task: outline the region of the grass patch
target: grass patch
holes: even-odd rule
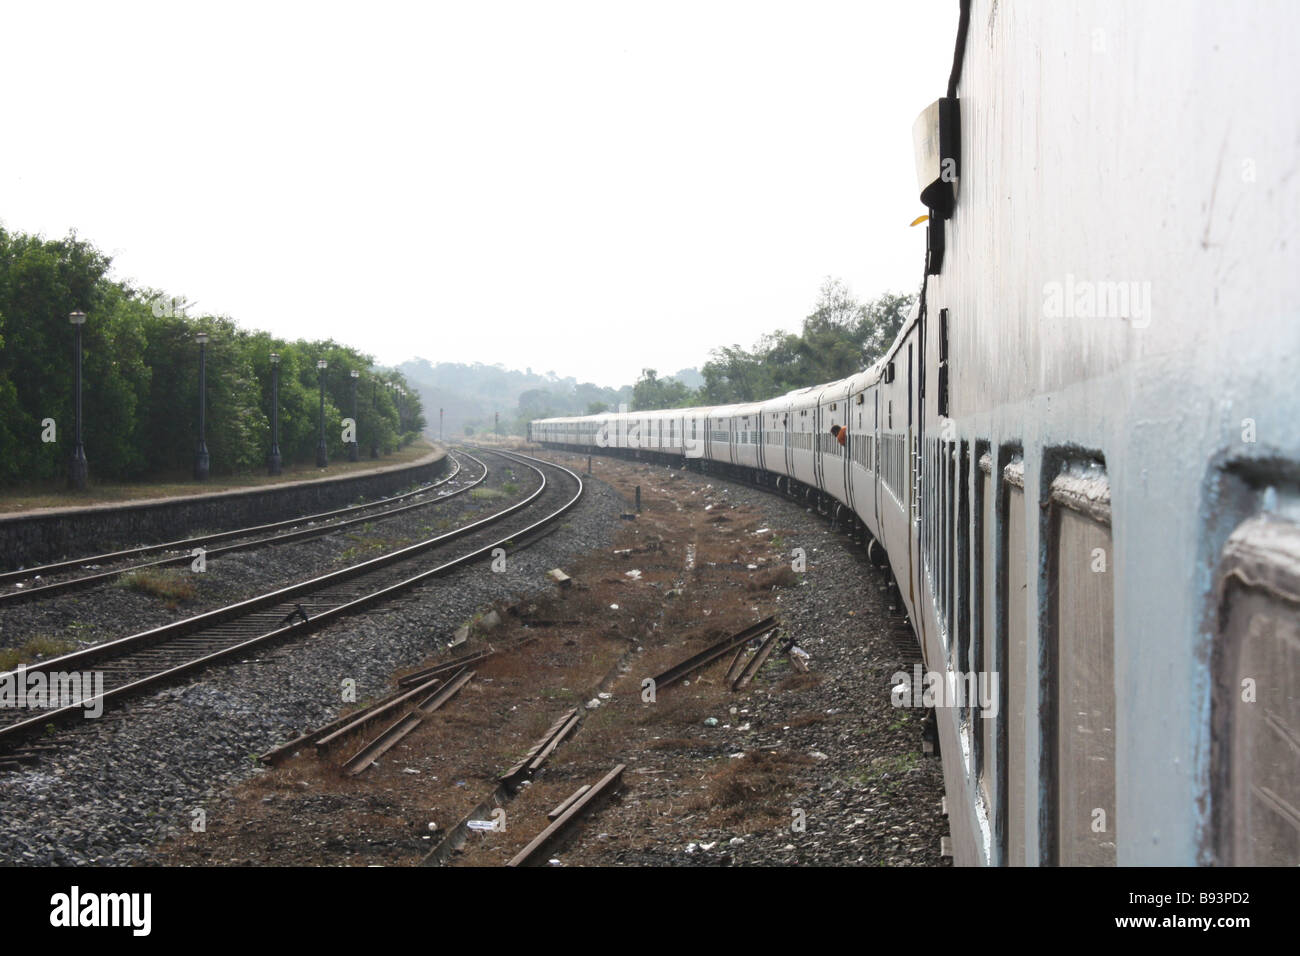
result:
[[[754,824],[788,820],[793,792],[797,786],[795,778],[800,769],[814,763],[813,759],[803,754],[790,752],[758,751],[730,761],[707,780],[706,792],[693,801],[692,809],[711,811],[720,822],[734,824],[746,820]]]
[[[472,499],[479,500],[493,500],[503,498],[507,496],[506,492],[500,489],[486,488],[475,488],[470,493]]]
[[[852,775],[851,779],[864,786],[898,776],[918,767],[922,756],[916,752],[908,753],[877,757],[857,773]]]
[[[78,645],[74,642],[55,637],[37,636],[24,643],[21,647],[0,649],[0,671],[8,671],[27,664],[61,655],[77,649]]]
[[[352,542],[351,546],[341,552],[340,557],[347,560],[369,556],[397,549],[401,543],[398,539],[381,537],[375,538],[367,538],[356,535],[347,535],[348,540]]]
[[[519,487],[514,481],[510,481],[503,484],[502,491],[506,494],[511,496],[516,495],[519,491]]]
[[[120,579],[117,586],[162,599],[170,610],[177,608],[181,602],[194,600],[198,592],[188,572],[179,572],[170,569],[164,570],[145,569],[127,574]]]
[[[60,477],[8,487],[0,506],[0,512],[13,512],[55,507],[83,507],[89,504],[114,503],[163,497],[186,497],[198,494],[245,488],[268,486],[321,477],[338,477],[372,471],[381,467],[412,463],[430,453],[435,445],[421,438],[403,448],[376,461],[367,458],[354,464],[345,460],[331,462],[329,468],[321,472],[310,459],[293,465],[286,464],[280,476],[270,477],[260,468],[243,475],[218,476],[200,486],[194,482],[188,472],[160,474],[154,480],[134,483],[100,483],[92,477],[87,491],[75,491],[64,488],[66,481]]]

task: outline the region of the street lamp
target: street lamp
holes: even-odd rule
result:
[[[325,371],[327,367],[327,360],[321,359],[316,363],[319,373],[320,395],[319,430],[319,436],[316,460],[317,467],[322,468],[328,466],[328,461],[325,434],[324,409],[325,393]]]
[[[282,458],[278,444],[278,388],[280,356],[272,351],[270,357],[272,380],[272,442],[270,454],[268,460],[268,474],[272,476],[280,475],[282,470]]]
[[[377,380],[372,378],[372,440],[370,458],[375,459],[379,458],[378,445],[378,429],[377,425],[378,421],[377,402]]]
[[[385,382],[385,386],[389,393],[391,399],[392,399],[395,409],[397,409],[397,397],[395,384],[391,382]],[[399,432],[400,430],[400,417],[399,419]]]
[[[195,336],[200,348],[199,402],[199,439],[194,468],[194,476],[196,480],[203,481],[209,477],[209,467],[210,461],[205,439],[206,433],[206,345],[209,340],[208,333],[200,332]]]
[[[74,328],[74,386],[75,434],[73,451],[70,459],[68,481],[69,487],[76,490],[84,490],[86,486],[88,467],[83,444],[82,425],[82,343],[81,339],[82,327],[86,320],[86,313],[79,311],[75,311],[69,314],[69,320]]]
[[[349,446],[349,461],[356,463],[359,459],[359,448],[356,436],[357,420],[357,387],[360,374],[358,370],[353,369],[350,373],[351,383],[352,416],[353,422],[353,439]]]

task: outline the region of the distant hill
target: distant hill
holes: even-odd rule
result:
[[[398,366],[404,377],[419,390],[430,436],[438,437],[439,409],[443,410],[443,436],[449,439],[465,437],[469,428],[474,434],[494,429],[494,416],[500,415],[500,433],[522,435],[527,422],[535,418],[587,414],[594,405],[613,407],[631,401],[632,385],[616,389],[578,382],[574,377],[560,378],[553,372],[539,374],[530,369],[522,371],[507,369],[498,364],[430,363],[427,359],[418,358]]]
[[[678,371],[671,376],[684,384],[688,389],[697,390],[705,384],[705,378],[697,368],[686,368]]]

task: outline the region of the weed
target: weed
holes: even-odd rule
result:
[[[45,636],[38,636],[29,640],[19,648],[10,648],[0,649],[0,671],[8,671],[20,666],[67,653],[78,648],[75,643],[58,638]]]
[[[162,599],[169,609],[176,609],[181,602],[194,600],[197,595],[197,590],[193,581],[186,573],[173,570],[156,570],[147,569],[127,574],[120,579],[117,586]]]

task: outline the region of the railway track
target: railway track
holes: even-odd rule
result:
[[[444,486],[456,479],[462,469],[459,457],[453,457],[454,471],[438,481],[398,495],[340,509],[175,541],[57,562],[36,567],[0,573],[0,587],[14,588],[0,593],[0,609],[29,601],[53,598],[73,591],[94,587],[130,573],[192,562],[194,549],[203,547],[205,559],[231,553],[322,536],[359,524],[383,520],[445,502],[481,484],[488,477],[488,468],[481,460],[462,452],[481,472],[468,483],[453,490],[446,490]],[[99,566],[156,553],[183,552],[152,560],[99,571]],[[59,578],[61,574],[90,567],[93,573]],[[223,541],[237,542],[214,548],[207,547]]]
[[[31,717],[18,707],[0,708],[0,747],[9,747],[53,724],[86,719],[88,713],[276,640],[304,636],[327,622],[361,611],[492,554],[495,549],[507,546],[517,549],[546,532],[577,503],[584,489],[580,476],[563,466],[501,451],[485,452],[533,470],[539,477],[539,487],[522,500],[478,520],[408,547],[199,615],[62,656],[16,672],[31,686],[34,678],[59,689],[60,697]],[[91,694],[58,679],[66,673],[93,677]]]

